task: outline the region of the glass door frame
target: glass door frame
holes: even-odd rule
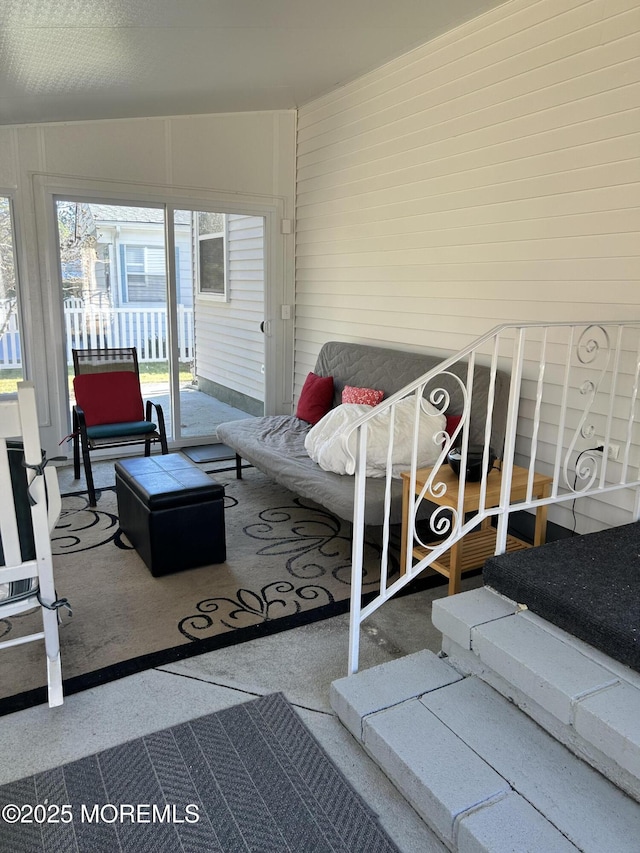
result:
[[[177,307],[179,300],[179,278],[176,268],[177,259],[175,226],[176,224],[175,213],[179,211],[197,214],[201,212],[221,213],[232,215],[240,212],[236,210],[221,209],[210,203],[204,205],[201,200],[196,205],[172,202],[165,203],[165,242],[167,250],[167,296],[170,308],[168,318],[169,350],[171,362],[170,369],[170,394],[172,423],[178,426],[181,422],[181,408],[182,402],[180,387],[178,312]],[[267,318],[267,270],[270,254],[267,248],[267,221],[263,211],[259,213],[252,209],[250,214],[263,220],[263,229],[264,283],[263,288],[263,315]],[[193,320],[194,324],[194,357],[198,350],[196,327],[198,300],[196,273],[196,264],[194,260],[193,272],[194,282]],[[180,435],[180,444],[183,447],[200,444],[206,441],[216,440],[214,436],[186,436]],[[266,366],[267,354],[267,339],[271,333],[271,325],[266,321],[263,334],[264,347],[263,358]],[[264,404],[266,412],[267,373],[265,365],[265,377],[264,388],[265,396]],[[229,273],[227,268],[224,275]]]
[[[25,311],[29,301],[24,298],[21,271],[21,263],[20,259],[21,249],[18,220],[16,214],[16,205],[15,201],[16,191],[7,189],[0,186],[0,197],[7,199],[10,224],[16,299],[15,311],[20,343],[20,361],[23,381],[30,379],[30,353],[31,343],[30,336],[26,334],[26,330],[29,326],[25,317]]]
[[[39,236],[38,245],[42,290],[47,360],[46,404],[50,412],[51,429],[62,437],[71,430],[66,375],[66,360],[63,356],[64,324],[57,240],[56,198],[115,205],[165,207],[168,299],[171,306],[169,338],[171,356],[175,363],[171,365],[172,401],[176,401],[176,388],[179,384],[176,347],[177,321],[175,251],[168,251],[174,237],[173,211],[177,209],[207,210],[260,216],[264,218],[265,275],[264,298],[265,333],[265,414],[281,413],[290,404],[293,372],[293,324],[284,325],[275,309],[281,303],[293,304],[293,279],[285,275],[285,247],[279,226],[283,211],[283,199],[267,198],[191,189],[128,184],[35,174],[33,178],[36,201],[36,222]],[[179,445],[185,446],[190,442],[184,439]],[[53,433],[47,444],[51,446]]]

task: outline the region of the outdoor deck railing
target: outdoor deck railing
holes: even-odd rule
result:
[[[81,300],[69,300],[64,309],[64,321],[67,351],[67,363],[70,367],[73,363],[71,349],[78,348],[136,346],[140,363],[168,361],[167,326],[167,308],[97,307],[83,305]],[[4,318],[4,331],[0,339],[0,370],[21,368],[21,349],[17,318],[14,305],[12,313]],[[180,361],[188,361],[194,357],[194,328],[193,309],[178,305],[178,356]]]
[[[535,324],[499,326],[360,417],[342,439],[355,457],[349,668],[350,674],[358,670],[360,628],[363,621],[413,580],[483,521],[495,527],[495,554],[505,553],[511,512],[571,504],[562,520],[575,518],[576,500],[588,503],[580,517],[581,525],[598,529],[640,518],[640,425],[638,396],[640,377],[640,324],[606,323],[601,324]],[[379,549],[379,581],[372,582],[371,548],[367,548],[367,580],[363,582],[365,542],[367,440],[371,422],[382,416],[390,422],[385,478],[385,510]],[[411,461],[406,467],[410,495],[404,524],[405,565],[399,567],[391,541],[391,512],[394,455],[395,413],[399,402],[413,394],[415,415]],[[486,404],[482,478],[479,484],[478,511],[471,517],[464,510],[465,476],[474,375],[478,364],[490,368],[491,378]],[[462,392],[461,420],[452,435],[440,430],[433,438],[438,458],[416,495],[420,411],[425,399],[443,414],[450,406],[452,381]],[[487,501],[486,479],[497,372],[504,371],[510,375],[504,447],[495,448],[501,460],[501,482],[498,502]],[[427,522],[416,523],[423,502],[446,493],[447,456],[452,446],[460,446],[462,456],[456,501],[445,511],[435,511]],[[515,464],[526,471],[525,499],[511,502],[511,487]],[[537,472],[549,477],[544,497],[536,496],[533,481]],[[414,563],[415,546],[420,546],[424,555]],[[452,374],[452,368],[464,363],[465,369]],[[472,416],[477,423],[477,405]]]
[[[22,362],[21,358],[20,339],[18,327],[17,315],[12,308],[5,309],[4,305],[0,304],[0,328],[3,332],[0,336],[0,369],[12,369],[21,367]]]
[[[68,363],[73,363],[71,352],[73,348],[136,346],[140,363],[168,361],[167,308],[93,308],[89,306],[81,308],[65,308],[64,314]],[[193,357],[193,311],[179,304],[178,309],[178,348],[179,360],[184,361]]]

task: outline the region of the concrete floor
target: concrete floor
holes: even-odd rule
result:
[[[275,691],[282,691],[311,731],[361,795],[379,815],[382,824],[403,853],[428,853],[446,850],[339,721],[329,705],[330,682],[347,674],[348,614],[144,672],[68,697],[62,707],[51,709],[44,705],[3,717],[3,759],[0,765],[0,784],[64,763],[140,736]],[[432,599],[446,595],[446,585],[430,590],[390,601],[364,624],[361,639],[361,670],[424,648],[439,651],[441,638],[429,619]],[[97,487],[113,484],[113,463],[101,462],[93,466]],[[84,487],[84,481],[74,481],[71,467],[59,469],[62,493]],[[37,748],[25,748],[25,735],[29,731],[37,742]],[[463,589],[481,585],[480,577],[465,579]]]
[[[180,416],[181,446],[192,443],[201,436],[215,435],[217,427],[222,423],[234,420],[250,418],[252,416],[190,386],[182,386],[180,393]],[[168,440],[172,441],[169,394],[159,390],[152,385],[146,383],[142,388],[143,397],[161,405],[164,413]]]

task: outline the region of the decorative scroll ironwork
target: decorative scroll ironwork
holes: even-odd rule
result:
[[[417,517],[423,500],[429,500],[429,496],[440,498],[448,491],[446,483],[438,479],[438,475],[449,454],[452,447],[456,446],[459,437],[469,419],[471,401],[469,391],[461,378],[450,371],[443,371],[438,377],[449,377],[459,388],[462,394],[463,406],[461,417],[452,434],[445,431],[438,433],[437,439],[441,440],[441,450],[429,476],[423,487],[413,502],[412,512],[413,518],[414,540],[419,546],[431,551],[452,537],[460,525],[460,518],[457,509],[448,507],[436,507],[429,517],[428,532],[440,540],[436,546],[424,541],[416,527]],[[430,391],[427,400],[443,415],[449,407],[452,393],[440,385]]]
[[[611,344],[609,335],[606,329],[599,325],[591,325],[584,329],[576,346],[576,357],[579,363],[599,371],[597,377],[586,379],[578,389],[579,393],[585,400],[582,414],[566,451],[563,466],[563,475],[565,484],[572,492],[581,493],[591,488],[599,473],[602,456],[595,456],[596,451],[591,448],[578,454],[572,476],[570,472],[571,462],[579,440],[592,440],[596,434],[595,423],[589,422],[593,405],[609,367],[611,356]],[[604,362],[601,367],[597,367],[596,361],[604,357]]]
[[[597,500],[622,490],[630,490],[629,508],[633,521],[640,520],[640,473],[639,468],[640,326],[637,322],[501,324],[456,353],[379,406],[394,407],[400,399],[414,393],[427,399],[426,387],[437,385],[427,398],[441,413],[458,403],[458,387],[462,388],[464,403],[462,418],[452,435],[438,434],[443,444],[425,481],[415,473],[420,464],[415,446],[411,463],[401,474],[406,478],[403,511],[403,574],[387,586],[382,584],[378,595],[363,605],[358,596],[352,597],[349,645],[349,672],[358,670],[359,625],[483,520],[492,515],[496,521],[495,553],[504,553],[507,547],[509,516],[515,509],[529,511],[568,503],[578,497],[593,496]],[[453,507],[434,507],[427,525],[422,501],[444,503],[449,480],[442,468],[452,447],[460,445],[462,474],[458,494],[462,500],[470,440],[484,445],[484,462],[493,433],[491,419],[495,401],[505,415],[504,443],[495,450],[503,462],[499,495],[492,489],[490,506],[486,505],[487,484],[480,480],[478,514],[466,519],[459,500],[452,500]],[[366,488],[367,422],[376,414],[365,415],[353,426],[360,431],[354,510],[353,589],[361,590]],[[484,432],[478,422],[476,406],[470,407],[476,356],[491,355],[491,375]],[[392,515],[391,471],[388,467],[382,560],[388,560]],[[494,379],[500,362],[500,371],[510,375],[507,401],[504,385],[498,390]],[[613,448],[623,453],[611,477],[606,460]],[[546,344],[556,335],[561,355],[549,357]],[[550,481],[542,494],[533,487],[538,475]],[[409,555],[412,545],[420,545],[420,558],[415,564]],[[465,385],[456,374],[465,363],[468,369]],[[514,493],[513,476],[518,467],[518,487]],[[418,483],[419,495],[408,496]],[[547,363],[556,369],[545,374]],[[616,446],[611,443],[614,438],[623,444]]]

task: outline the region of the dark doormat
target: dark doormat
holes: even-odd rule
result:
[[[15,853],[99,853],[144,853],[148,851],[195,853],[199,851],[296,851],[300,853],[398,853],[398,848],[384,831],[375,814],[331,760],[282,694],[272,694],[144,737],[1,787],[0,794],[5,820],[0,823],[0,850]],[[32,816],[24,822],[14,822],[14,812]]]
[[[219,443],[184,448],[180,451],[196,464],[230,460],[235,460],[235,451],[226,445]]]

